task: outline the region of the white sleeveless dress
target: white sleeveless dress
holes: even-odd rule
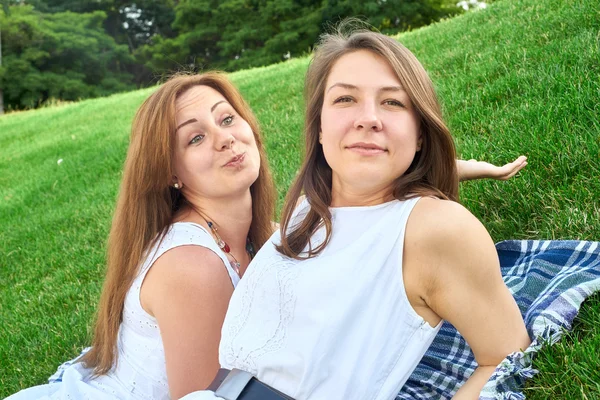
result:
[[[407,219],[418,198],[405,201],[393,201],[376,206],[331,208],[333,229],[329,244],[317,257],[303,261],[289,259],[276,251],[273,244],[281,242],[279,233],[275,233],[267,244],[259,251],[233,295],[223,327],[220,348],[220,364],[226,368],[237,368],[250,372],[263,382],[298,400],[393,400],[428,348],[441,326],[432,327],[413,310],[406,295],[402,273],[403,242]],[[210,391],[198,391],[183,399],[213,399],[217,397]],[[313,237],[313,247],[323,242],[325,229],[321,229]],[[295,222],[302,218],[308,207],[306,203],[300,206]]]
[[[84,368],[83,363],[75,363],[65,370],[62,382],[38,386],[23,390],[11,396],[6,400],[45,399],[49,400],[84,399],[113,400],[117,399],[162,400],[170,399],[163,345],[156,319],[148,314],[142,307],[140,301],[140,291],[143,280],[153,263],[165,252],[179,246],[197,245],[210,249],[221,258],[234,286],[239,282],[239,277],[232,268],[225,254],[219,249],[211,235],[202,226],[192,223],[180,222],[171,225],[165,238],[149,251],[126,297],[118,339],[118,364],[106,375],[92,378],[92,370]]]

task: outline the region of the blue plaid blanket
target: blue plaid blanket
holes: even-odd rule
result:
[[[569,330],[583,300],[593,293],[600,290],[600,243],[580,241],[522,241],[512,240],[498,243],[496,247],[499,255],[502,273],[506,284],[512,292],[524,318],[532,343],[525,351],[511,354],[498,366],[480,394],[480,399],[525,400],[522,390],[524,381],[538,372],[532,368],[532,358],[544,344],[552,344],[559,340],[564,330]],[[470,348],[452,325],[444,321],[443,326],[418,366],[395,399],[450,399],[467,379],[477,366]]]
[[[520,400],[525,398],[521,391],[526,380],[538,372],[532,368],[532,359],[542,346],[559,340],[565,329],[569,329],[584,299],[600,289],[600,243],[580,241],[521,241],[513,240],[501,242],[496,245],[505,282],[513,294],[524,318],[532,343],[525,351],[511,354],[499,365],[481,393],[480,399]],[[445,322],[432,344],[396,399],[450,399],[467,379],[477,366],[470,348],[452,325]],[[77,358],[63,364],[49,380],[50,383],[61,381],[64,369],[75,362]]]

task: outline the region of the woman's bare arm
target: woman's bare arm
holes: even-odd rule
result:
[[[463,160],[456,160],[459,178],[460,181],[489,178],[499,180],[507,180],[514,176],[527,165],[527,157],[521,156],[511,162],[500,167],[484,161],[479,161],[472,159],[467,161]]]
[[[169,390],[172,398],[179,398],[191,392],[205,388],[211,383],[219,368],[218,352],[221,330],[229,301],[233,292],[233,286],[221,258],[209,249],[199,246],[181,246],[168,251],[157,260],[148,273],[143,283],[140,296],[143,308],[157,319],[164,347]]]
[[[410,218],[418,222],[420,235],[414,237],[406,244],[412,253],[418,255],[418,267],[423,269],[423,287],[421,295],[428,308],[438,316],[454,325],[470,346],[479,366],[476,371],[456,395],[455,399],[477,399],[482,388],[500,362],[510,353],[526,348],[530,342],[522,316],[512,295],[502,280],[497,253],[492,240],[483,225],[468,211],[458,203],[432,199],[421,199],[417,204]]]

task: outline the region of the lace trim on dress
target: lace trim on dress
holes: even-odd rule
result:
[[[295,283],[300,268],[287,258],[277,253],[261,262],[260,271],[249,276],[245,283],[249,286],[243,292],[239,312],[228,321],[227,328],[223,333],[222,347],[226,362],[229,366],[247,371],[254,375],[258,374],[256,360],[268,353],[281,349],[286,337],[287,328],[294,314],[296,299]],[[253,298],[257,297],[258,289],[270,298],[273,306],[278,308],[279,320],[275,326],[266,327],[261,346],[250,348],[238,347],[235,340],[239,337],[244,337],[243,332],[251,315],[262,312],[254,307]],[[273,286],[277,288],[275,292],[268,289]]]

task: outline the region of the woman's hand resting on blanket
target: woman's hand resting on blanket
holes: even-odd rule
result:
[[[467,161],[463,160],[457,160],[457,165],[459,180],[462,181],[487,178],[499,180],[507,180],[514,176],[527,165],[527,157],[522,155],[515,160],[502,166],[497,166],[488,162],[471,159]]]

